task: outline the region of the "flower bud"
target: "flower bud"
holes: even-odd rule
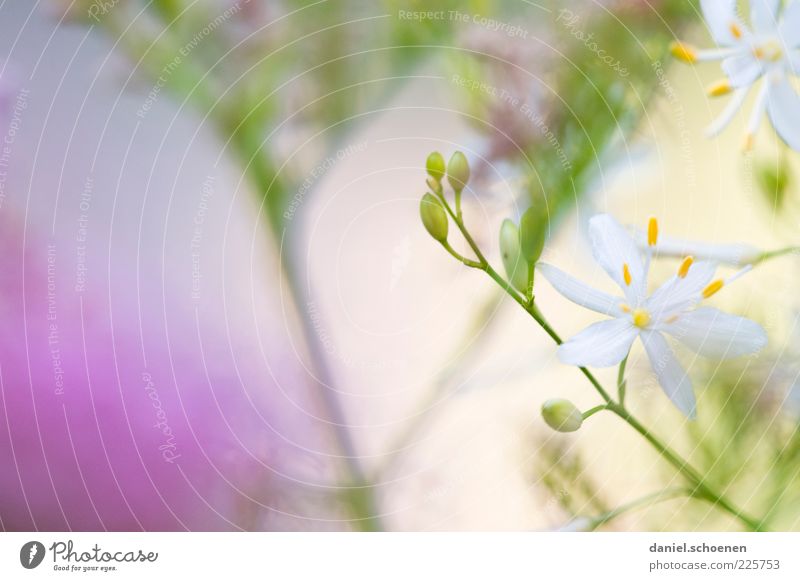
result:
[[[433,152],[428,157],[426,163],[426,169],[428,174],[435,180],[440,181],[445,174],[445,161],[442,155],[438,152]]]
[[[429,176],[426,180],[426,184],[431,191],[433,192],[437,192],[437,193],[441,190],[441,186],[440,182],[430,177]]]
[[[420,205],[420,214],[423,224],[430,235],[439,242],[444,242],[447,238],[449,225],[447,215],[439,200],[430,193],[426,193],[422,198]]]
[[[507,275],[509,280],[514,287],[521,292],[525,293],[527,290],[528,274],[528,263],[521,257],[520,238],[519,229],[513,221],[507,219],[503,221],[500,231],[500,248],[502,260]]]
[[[462,191],[469,181],[470,175],[470,168],[466,157],[461,151],[456,151],[452,156],[447,167],[447,176],[450,186],[457,192]]]
[[[553,429],[560,432],[573,432],[578,430],[581,426],[583,422],[583,415],[572,402],[564,399],[550,399],[543,404],[541,412],[543,418],[548,425]]]
[[[541,256],[544,246],[546,231],[546,216],[531,206],[523,215],[520,222],[520,245],[523,258],[530,264],[535,264]]]

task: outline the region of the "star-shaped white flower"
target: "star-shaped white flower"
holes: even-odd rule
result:
[[[611,215],[596,215],[590,220],[589,231],[595,259],[623,291],[624,297],[620,298],[592,288],[551,265],[539,264],[538,269],[556,290],[576,304],[612,317],[591,325],[559,347],[558,356],[563,363],[583,367],[609,367],[619,364],[628,354],[635,339],[640,338],[661,386],[673,403],[688,417],[694,418],[696,405],[691,381],[677,360],[664,335],[670,335],[701,355],[718,359],[735,357],[756,352],[766,345],[767,337],[762,327],[749,319],[728,314],[713,308],[697,306],[749,269],[743,269],[727,279],[715,278],[716,263],[709,261],[694,262],[692,257],[685,257],[677,273],[651,294],[647,295],[647,279],[652,251],[658,241],[658,223],[652,218],[648,226],[648,250],[643,254],[630,234]]]
[[[737,14],[736,0],[701,0],[701,7],[709,29],[720,48],[711,50],[700,50],[681,42],[672,43],[672,52],[677,58],[692,63],[702,61],[721,60],[726,77],[709,88],[710,96],[733,94],[730,102],[722,114],[708,129],[709,136],[715,136],[727,127],[744,103],[751,89],[763,80],[758,90],[754,108],[749,121],[744,147],[749,150],[753,145],[756,133],[766,112],[777,133],[793,149],[800,151],[800,97],[794,89],[791,80],[800,70],[800,0],[793,0],[781,11],[782,0],[750,0],[752,29],[745,26]]]

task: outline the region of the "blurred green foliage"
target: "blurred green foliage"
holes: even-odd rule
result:
[[[800,519],[800,419],[784,407],[785,387],[777,384],[774,371],[781,364],[776,361],[768,361],[756,368],[746,364],[709,366],[705,378],[705,386],[700,389],[699,416],[698,421],[689,425],[689,450],[693,451],[691,459],[711,483],[728,493],[753,513],[761,516],[769,530],[796,530]]]

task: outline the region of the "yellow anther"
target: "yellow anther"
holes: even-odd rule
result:
[[[743,34],[743,32],[740,26],[736,22],[732,22],[729,28],[731,33],[734,37],[734,38],[738,39],[742,38]]]
[[[723,79],[712,84],[707,90],[709,96],[714,97],[718,97],[723,96],[728,94],[733,90],[728,80]]]
[[[784,58],[784,50],[782,44],[775,40],[771,40],[763,44],[755,47],[752,52],[754,56],[758,59],[772,62],[776,62]]]
[[[755,134],[748,132],[745,136],[742,146],[742,150],[745,152],[749,152],[754,148],[755,144]]]
[[[649,312],[646,309],[638,308],[633,311],[632,317],[634,325],[640,328],[644,328],[650,323],[651,319]]]
[[[688,274],[690,268],[693,264],[694,260],[692,256],[686,256],[682,262],[678,270],[678,276],[681,278],[685,278]]]
[[[625,313],[629,313],[632,311],[631,310],[630,306],[624,303],[620,303],[619,308]]]
[[[625,262],[623,265],[623,275],[624,281],[627,286],[630,286],[632,281],[632,277],[630,271],[629,265]]]
[[[657,244],[658,236],[658,220],[654,217],[650,217],[648,224],[648,246],[654,246]]]
[[[702,292],[702,296],[707,299],[717,293],[724,285],[724,281],[721,279],[717,279],[709,284]]]
[[[671,54],[677,59],[690,64],[696,63],[698,59],[697,51],[693,46],[679,41],[671,42],[670,49]]]

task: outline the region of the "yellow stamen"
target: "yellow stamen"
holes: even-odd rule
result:
[[[724,281],[721,279],[717,279],[709,284],[702,292],[702,296],[707,299],[717,293],[724,285]]]
[[[685,278],[688,274],[690,268],[693,264],[694,260],[692,256],[686,256],[682,262],[678,270],[678,276],[681,278]]]
[[[755,135],[752,133],[746,133],[742,148],[743,152],[749,152],[754,148],[755,142]]]
[[[667,324],[671,324],[677,321],[678,319],[678,315],[673,315],[669,317],[664,321]]]
[[[630,286],[632,281],[632,277],[630,271],[628,263],[624,263],[623,266],[623,276],[626,286]]]
[[[709,96],[714,97],[718,97],[723,96],[728,94],[733,90],[728,80],[723,79],[716,82],[710,86],[707,90]]]
[[[736,22],[732,22],[730,25],[730,31],[735,38],[739,39],[743,36],[743,32],[741,28]]]
[[[640,328],[645,328],[650,322],[651,318],[649,313],[646,309],[638,308],[633,311],[632,317],[634,325]]]
[[[648,225],[648,246],[655,246],[657,242],[658,236],[658,223],[656,217],[650,217]]]
[[[777,62],[784,58],[784,49],[780,42],[775,40],[771,40],[754,48],[752,52],[757,59],[772,62]]]
[[[625,313],[630,313],[631,311],[631,307],[624,303],[620,303],[619,308]]]
[[[670,52],[677,59],[690,64],[693,64],[697,62],[698,58],[696,49],[692,46],[678,41],[676,41],[670,44]]]

